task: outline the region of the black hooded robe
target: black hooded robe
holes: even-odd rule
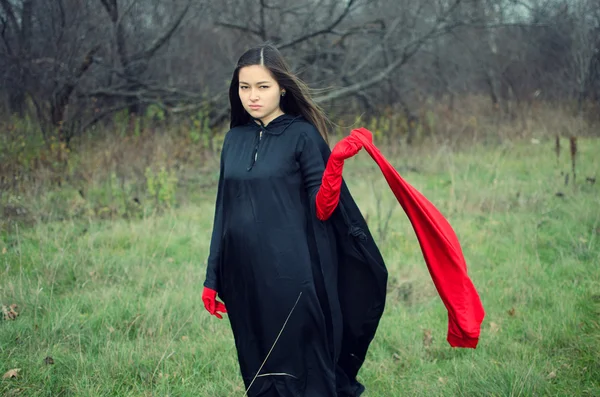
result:
[[[323,222],[316,217],[315,200],[330,151],[328,146],[314,126],[301,117],[283,114],[264,127],[254,122],[233,128],[227,133],[223,146],[214,222],[205,286],[217,290],[227,309],[235,341],[241,373],[250,397],[356,397],[365,389],[356,379],[384,309],[387,278],[384,262],[363,218],[344,183],[339,204],[331,218]]]

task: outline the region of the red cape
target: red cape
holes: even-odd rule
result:
[[[481,324],[484,318],[485,314],[480,298],[474,286],[467,273],[467,266],[457,236],[449,223],[440,212],[426,197],[405,181],[385,158],[373,143],[371,132],[363,128],[352,130],[352,136],[358,139],[366,150],[378,165],[398,201],[406,213],[412,225],[417,237],[430,274],[437,290],[448,312],[448,327],[447,340],[451,346],[476,348],[480,333]]]

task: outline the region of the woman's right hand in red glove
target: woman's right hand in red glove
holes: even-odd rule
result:
[[[362,149],[363,145],[358,135],[366,135],[358,130],[353,130],[351,134],[340,141],[333,148],[323,173],[321,185],[316,197],[316,215],[319,220],[324,221],[330,217],[338,204],[342,182],[342,177],[344,162],[347,159],[354,156]]]
[[[204,305],[206,309],[210,314],[215,316],[220,319],[224,318],[218,312],[228,313],[223,303],[216,300],[217,293],[216,291],[206,287],[204,287],[202,298]]]

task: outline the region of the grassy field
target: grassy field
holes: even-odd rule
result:
[[[524,142],[491,147],[475,146],[459,153],[442,148],[388,152],[388,156],[403,176],[423,193],[446,215],[459,236],[473,280],[487,309],[478,349],[453,349],[445,342],[447,314],[431,281],[410,224],[366,153],[361,153],[346,166],[346,179],[382,250],[390,272],[388,303],[378,332],[359,377],[367,388],[366,396],[600,396],[600,182],[586,181],[586,177],[597,177],[600,166],[600,140],[579,141],[576,184],[565,185],[563,173],[571,171],[570,160],[564,152],[557,163],[552,141]],[[0,319],[0,376],[14,369],[17,376],[0,379],[0,396],[244,396],[228,319],[219,320],[204,311],[201,295],[212,220],[214,191],[205,191],[189,204],[142,220],[118,221],[76,220],[38,224],[31,228],[14,228],[0,240],[0,301],[10,319]]]

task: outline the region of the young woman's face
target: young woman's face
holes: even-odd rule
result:
[[[267,68],[261,65],[253,65],[241,68],[239,72],[239,96],[244,108],[252,117],[260,119],[265,125],[283,113],[280,107],[280,102],[282,90]]]

